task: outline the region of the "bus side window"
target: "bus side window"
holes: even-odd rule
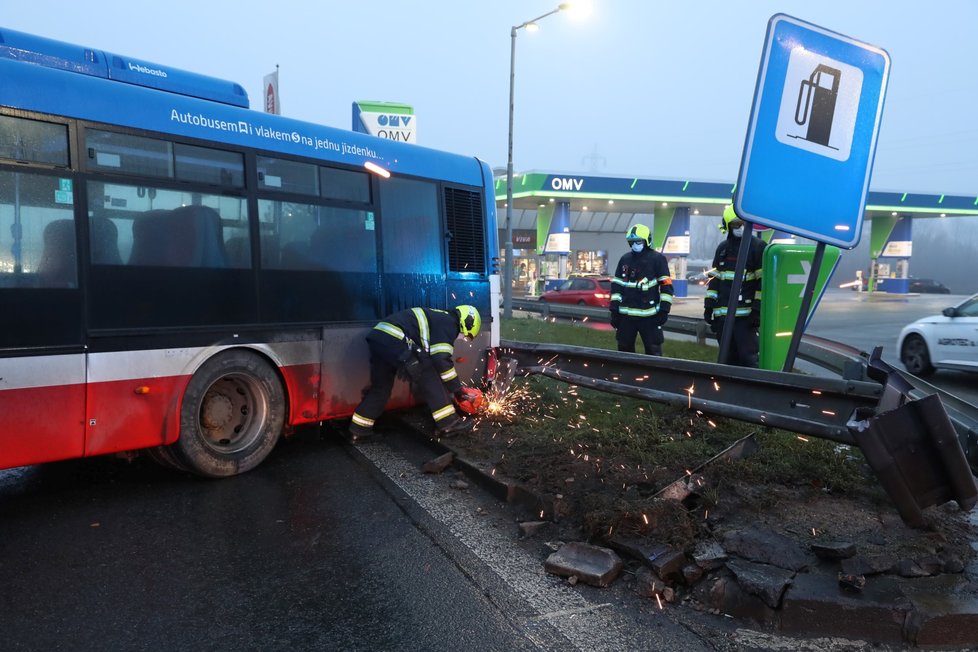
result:
[[[57,177],[29,173],[0,171],[0,287],[15,288],[54,287],[77,288],[77,269],[73,207],[70,197],[57,195],[63,181]]]

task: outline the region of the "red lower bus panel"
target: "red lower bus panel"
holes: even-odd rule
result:
[[[0,391],[0,469],[78,457],[84,455],[85,409],[85,385],[77,384]]]
[[[134,379],[89,384],[89,399],[86,455],[97,455],[160,445],[174,442],[179,434],[179,414],[180,402],[190,377],[185,375],[158,378]]]

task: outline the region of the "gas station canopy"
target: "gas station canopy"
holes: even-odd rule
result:
[[[571,231],[606,233],[624,231],[630,224],[635,214],[650,214],[658,207],[679,206],[689,207],[690,215],[720,215],[725,205],[731,203],[735,187],[733,183],[621,177],[587,176],[533,171],[513,176],[514,228],[533,228],[535,223],[532,215],[538,208],[557,201],[568,202],[574,218]],[[879,191],[870,190],[867,199],[865,218],[900,216],[927,217],[978,216],[978,196]],[[495,190],[497,204],[504,207],[506,199],[506,177],[496,177]]]

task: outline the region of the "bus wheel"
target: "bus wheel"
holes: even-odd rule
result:
[[[185,392],[181,411],[180,436],[171,449],[179,462],[193,472],[207,477],[224,477],[246,472],[261,463],[276,444],[283,428],[285,413],[283,388],[275,369],[259,355],[242,351],[227,351],[216,356],[204,364],[191,379]]]

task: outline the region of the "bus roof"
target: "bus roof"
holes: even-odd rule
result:
[[[243,87],[236,83],[123,56],[8,29],[0,28],[0,57],[161,90],[245,108],[249,108],[249,100]]]

